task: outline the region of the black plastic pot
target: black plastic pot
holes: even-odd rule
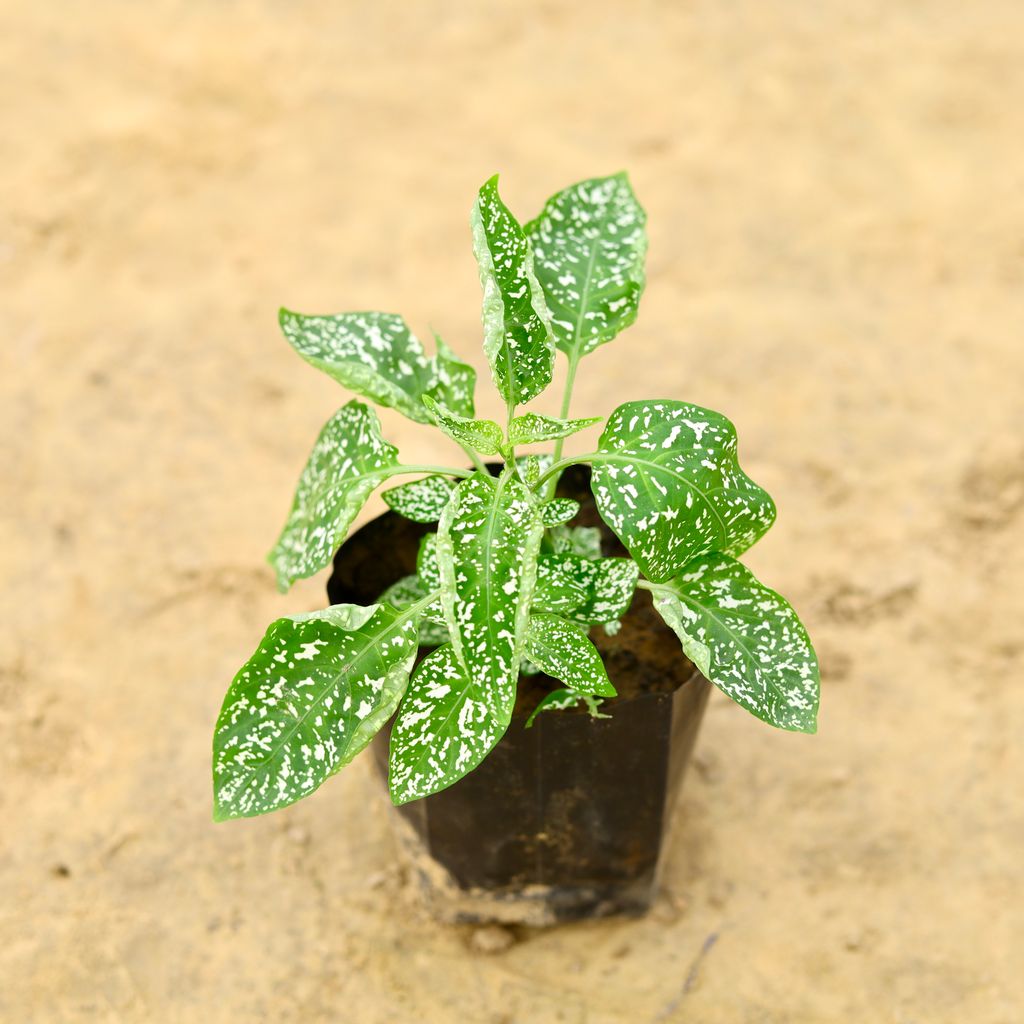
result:
[[[641,914],[650,904],[673,807],[711,687],[681,652],[676,638],[656,616],[647,593],[640,590],[616,637],[592,631],[620,696],[601,707],[611,718],[594,719],[584,712],[544,712],[527,731],[524,722],[544,692],[561,685],[543,675],[524,677],[510,729],[481,766],[447,790],[397,809],[399,837],[431,910],[444,920],[493,920],[539,924],[619,913]],[[430,529],[387,512],[354,534],[339,551],[328,587],[330,602],[372,603],[387,585],[414,571],[419,538]],[[584,504],[578,522],[598,523],[587,488],[588,471],[576,466],[564,476],[559,492]],[[377,737],[371,747],[382,776],[386,776],[389,728]],[[607,555],[624,553],[607,531],[603,543]]]

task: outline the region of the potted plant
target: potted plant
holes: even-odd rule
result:
[[[591,453],[563,458],[563,440],[600,422],[568,416],[579,361],[633,322],[644,285],[645,216],[624,174],[581,182],[553,195],[536,219],[521,226],[499,197],[496,177],[481,187],[472,214],[472,237],[483,289],[483,344],[493,380],[508,409],[505,424],[474,417],[475,372],[439,339],[430,359],[401,317],[383,312],[309,316],[281,310],[283,334],[303,358],[361,396],[439,428],[465,450],[470,468],[403,464],[368,405],[350,400],[324,426],[302,473],[290,514],[270,557],[281,589],[334,563],[329,608],[276,620],[229,687],[213,736],[214,819],[261,815],[306,797],[373,741],[422,878],[448,916],[547,920],[644,908],[649,898],[669,810],[712,683],[755,716],[781,729],[814,732],[819,692],[818,666],[808,635],[790,605],[736,560],[772,526],[775,504],[738,466],[735,428],[718,413],[675,399],[626,402],[611,412]],[[551,383],[557,350],[568,360],[560,417],[520,411]],[[383,491],[388,512],[341,545],[366,499],[379,485],[405,474],[416,478]],[[549,455],[518,451],[543,442],[554,445]]]

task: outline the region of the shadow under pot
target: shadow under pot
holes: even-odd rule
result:
[[[584,710],[541,712],[529,730],[523,726],[544,695],[562,684],[543,674],[521,676],[515,711],[507,732],[480,766],[446,790],[395,809],[393,818],[404,858],[431,914],[444,921],[493,921],[538,925],[610,915],[644,913],[653,898],[673,808],[706,706],[710,685],[683,654],[677,638],[654,611],[649,593],[639,589],[615,636],[597,627],[590,632],[619,696],[600,705],[609,718],[593,718]],[[331,603],[372,604],[389,585],[414,572],[420,539],[436,525],[417,524],[389,511],[354,533],[338,551],[327,590]],[[600,527],[604,556],[626,555],[619,542],[600,521],[589,490],[589,468],[572,466],[561,479],[558,495],[577,499],[582,509],[573,524]],[[389,725],[370,745],[381,778],[387,775]]]

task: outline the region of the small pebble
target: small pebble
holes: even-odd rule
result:
[[[507,951],[516,941],[514,935],[507,929],[499,925],[488,925],[477,928],[472,934],[468,943],[473,951],[488,955],[494,955]]]

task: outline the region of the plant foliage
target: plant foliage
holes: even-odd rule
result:
[[[542,671],[561,682],[531,714],[585,705],[592,715],[616,692],[589,633],[598,626],[613,633],[642,589],[699,670],[737,704],[779,729],[814,732],[819,694],[818,666],[807,633],[790,605],[735,559],[765,534],[776,516],[773,501],[740,467],[734,425],[719,413],[671,398],[626,402],[611,412],[592,453],[561,459],[563,440],[601,421],[567,416],[578,362],[634,322],[645,281],[646,218],[624,173],[578,183],[554,195],[524,227],[503,203],[494,177],[480,188],[470,221],[483,294],[483,347],[493,380],[508,412],[505,424],[475,416],[475,372],[439,339],[430,358],[401,316],[370,312],[313,317],[281,310],[284,336],[303,358],[357,395],[439,429],[464,449],[476,468],[407,465],[384,438],[376,414],[360,400],[349,401],[325,424],[303,469],[286,524],[269,557],[282,589],[327,567],[372,491],[397,475],[415,476],[382,491],[390,509],[419,523],[438,523],[422,540],[415,574],[396,581],[370,607],[343,605],[276,621],[228,689],[214,733],[214,813],[217,820],[265,813],[307,796],[359,752],[391,717],[390,789],[396,804],[421,798],[453,784],[484,759],[511,724],[520,673]],[[580,504],[554,494],[560,472],[577,462],[590,465],[595,508],[631,557],[605,557],[599,529],[576,523]],[[556,350],[568,360],[567,384],[559,417],[518,410],[551,384]],[[517,455],[517,446],[554,442],[554,452]],[[487,470],[480,456],[501,460],[498,471]],[[414,669],[417,648],[433,648]]]

